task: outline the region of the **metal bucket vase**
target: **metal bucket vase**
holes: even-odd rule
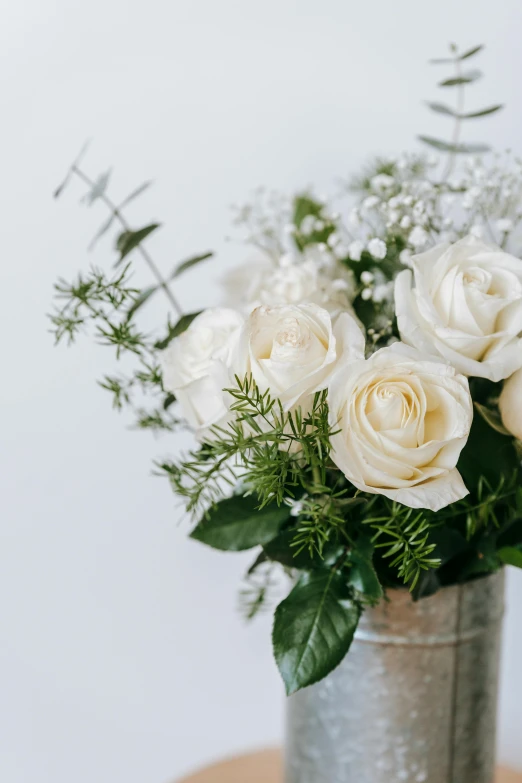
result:
[[[500,572],[462,585],[445,588],[435,595],[414,603],[406,590],[388,591],[388,600],[365,612],[348,656],[325,680],[290,697],[287,708],[286,783],[478,783],[494,783],[495,737],[501,626],[504,602],[504,573]]]

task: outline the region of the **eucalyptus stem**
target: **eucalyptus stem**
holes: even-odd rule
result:
[[[457,147],[459,142],[462,122],[461,118],[464,108],[464,102],[465,92],[463,83],[457,84],[457,99],[455,124],[451,144],[453,148]],[[455,148],[450,152],[445,171],[442,176],[442,181],[446,181],[452,172],[455,163],[456,153]],[[462,74],[461,64],[459,58],[456,54],[455,60],[456,78],[461,80]]]
[[[160,271],[156,264],[146,249],[139,243],[136,247],[154,275],[159,285],[164,291],[171,305],[179,316],[183,316],[183,310]],[[132,229],[123,214],[116,204],[104,193],[99,196],[126,232]],[[80,169],[77,165],[73,165],[71,171],[75,174],[86,184],[92,188],[95,184],[93,180]]]

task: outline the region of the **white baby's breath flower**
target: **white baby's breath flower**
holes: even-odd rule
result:
[[[363,206],[364,208],[369,210],[374,208],[380,204],[380,200],[376,195],[373,195],[366,197],[363,202]]]
[[[303,219],[300,226],[300,233],[304,236],[308,236],[313,233],[315,226],[315,217],[312,215],[306,215]]]
[[[495,225],[497,230],[500,232],[505,233],[509,232],[513,230],[513,221],[508,218],[504,218],[497,220]]]
[[[368,246],[368,250],[372,257],[378,260],[382,260],[386,257],[387,249],[385,242],[379,238],[374,238],[369,241]]]
[[[371,179],[370,183],[371,189],[380,194],[384,194],[395,186],[395,182],[394,178],[386,174],[377,174]]]
[[[399,256],[399,259],[402,264],[409,267],[411,264],[412,254],[410,250],[406,248],[406,249],[402,250]]]
[[[372,299],[373,292],[371,288],[364,288],[361,293],[361,297],[364,301],[368,301]]]
[[[366,271],[363,271],[360,277],[362,283],[366,285],[370,284],[374,281],[375,277],[373,273],[369,271],[365,270]]]
[[[411,232],[408,238],[409,243],[416,249],[421,248],[425,246],[429,238],[427,232],[420,226],[416,226]]]
[[[403,229],[407,229],[411,227],[412,223],[411,217],[408,215],[404,215],[401,220],[400,223],[400,227]]]
[[[484,228],[483,226],[479,224],[474,224],[470,229],[470,235],[478,239],[482,239],[484,235]]]
[[[324,251],[319,247],[307,248],[302,254],[294,253],[283,254],[276,264],[265,258],[244,265],[229,272],[223,280],[226,290],[227,302],[249,313],[256,307],[263,305],[271,306],[312,302],[325,308],[334,315],[342,310],[350,310],[355,293],[355,287],[353,275],[350,270],[336,261],[324,244]]]
[[[348,216],[348,224],[353,228],[358,228],[361,224],[361,217],[358,209],[354,208],[350,212]]]
[[[394,293],[394,281],[390,281],[385,283],[381,283],[375,286],[373,291],[372,300],[376,303],[381,303],[385,301],[392,301]]]
[[[364,243],[360,240],[355,240],[351,242],[348,248],[348,252],[349,258],[353,261],[360,261],[363,250],[364,251],[365,247]]]

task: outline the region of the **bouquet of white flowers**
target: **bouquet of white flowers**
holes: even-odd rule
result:
[[[457,108],[435,103],[430,108],[453,118],[455,125],[451,142],[420,136],[442,159],[417,154],[376,160],[332,202],[307,191],[287,199],[260,191],[252,203],[237,211],[236,220],[260,257],[225,277],[226,305],[195,313],[182,313],[170,285],[177,276],[211,256],[208,252],[182,262],[169,277],[163,277],[144,245],[156,223],[134,231],[107,195],[107,176],[92,182],[75,161],[65,181],[77,176],[89,185],[88,202],[101,198],[111,211],[99,237],[119,220],[117,272],[111,274],[95,269],[71,283],[60,280],[55,289],[61,301],[52,318],[57,340],[72,339],[89,322],[100,341],[136,359],[134,372],[104,378],[101,384],[113,394],[115,407],[134,406],[139,427],[168,431],[180,426],[191,428],[199,445],[182,458],[162,461],[160,467],[196,521],[191,537],[223,551],[256,550],[244,593],[247,614],[254,615],[270,594],[275,568],[291,576],[290,591],[276,609],[273,636],[275,656],[289,694],[328,675],[348,651],[362,611],[380,601],[388,587],[406,584],[416,599],[511,564],[522,567],[522,503],[520,447],[522,436],[522,264],[517,251],[517,228],[522,218],[522,160],[486,154],[487,146],[460,142],[463,122],[494,113],[500,106],[465,113],[463,89],[480,75],[464,68],[480,47],[460,54],[453,46],[449,59],[457,73],[441,82],[442,89],[457,91]],[[138,329],[139,310],[161,291],[179,316],[153,339]],[[139,252],[156,277],[157,283],[140,291],[131,285],[132,258]],[[153,408],[143,408],[143,397],[155,399]]]

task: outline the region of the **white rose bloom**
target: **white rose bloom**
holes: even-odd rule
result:
[[[499,406],[504,427],[518,439],[522,441],[522,369],[520,369],[505,382],[499,401]]]
[[[403,341],[427,353],[440,354],[462,374],[498,381],[508,377],[522,366],[522,261],[493,246],[469,236],[452,245],[442,244],[410,259],[413,271],[405,270],[398,275],[395,288],[395,299],[399,330]]]
[[[309,250],[300,255],[287,254],[282,256],[276,264],[268,258],[235,270],[225,278],[225,284],[229,298],[247,305],[248,312],[261,305],[273,306],[311,302],[325,308],[333,315],[343,310],[351,310],[351,303],[355,294],[355,287],[352,273],[334,262],[330,256]]]
[[[318,391],[325,389],[341,357],[345,358],[349,349],[355,344],[364,352],[364,336],[353,318],[347,313],[340,313],[333,328],[331,315],[324,309],[312,303],[271,307],[262,306],[254,310],[245,324],[238,347],[238,360],[234,365],[234,371],[240,376],[251,374],[261,391],[270,390],[271,396],[278,398],[286,411],[303,402],[308,397]]]
[[[213,308],[205,311],[195,318],[185,332],[173,339],[161,355],[164,387],[166,391],[173,393],[180,404],[186,420],[196,431],[197,436],[203,439],[208,428],[214,425],[223,423],[229,414],[223,389],[230,385],[233,378],[230,369],[234,348],[244,321],[243,317],[236,311],[224,308]]]
[[[367,360],[362,359],[349,364],[334,375],[329,390],[330,420],[333,427],[340,431],[331,437],[333,461],[358,489],[374,494],[381,494],[412,508],[426,508],[436,511],[464,497],[468,493],[456,466],[460,453],[468,438],[473,416],[473,407],[467,379],[437,358],[425,358],[424,354],[400,342],[378,351]]]

